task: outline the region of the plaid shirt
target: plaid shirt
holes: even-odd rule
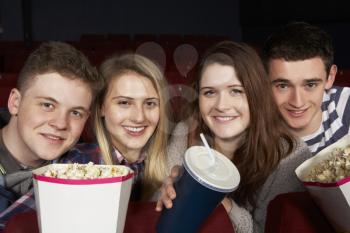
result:
[[[90,162],[90,161],[96,164],[103,164],[102,156],[100,156],[100,150],[97,144],[90,144],[84,143],[82,144],[78,144],[72,149],[64,155],[59,159],[51,162],[54,163],[79,163],[84,164]],[[27,193],[17,200],[9,207],[7,209],[0,213],[0,232],[4,229],[6,222],[14,215],[36,209],[35,204],[34,190],[33,189]],[[133,190],[131,196],[131,200],[135,200],[139,199],[139,185],[142,181],[144,169],[144,164],[145,154],[143,153],[137,161],[133,163],[129,164],[116,148],[113,153],[113,160],[117,162],[121,165],[129,166],[135,172],[133,183]]]
[[[131,201],[138,201],[141,199],[142,193],[142,181],[144,177],[144,171],[145,165],[144,161],[146,157],[146,153],[141,153],[141,154],[138,160],[132,163],[129,163],[119,151],[115,148],[114,147],[114,151],[112,155],[113,157],[113,161],[116,161],[116,163],[130,167],[134,172],[133,182],[133,186],[130,198]]]

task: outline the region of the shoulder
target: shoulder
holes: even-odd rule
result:
[[[326,91],[326,93],[330,95],[334,95],[335,93],[339,94],[343,92],[346,93],[350,93],[350,87],[349,87],[333,86],[333,87]]]
[[[338,103],[348,102],[348,101],[350,98],[350,88],[348,87],[343,87],[335,86],[330,89],[326,91],[323,99],[323,104],[327,106],[331,103],[335,103],[335,105],[338,105]]]
[[[188,132],[189,128],[187,124],[183,122],[181,122],[177,124],[171,134],[169,145],[171,147],[172,145],[180,143],[181,144],[185,142],[186,142],[186,147],[187,145]]]
[[[169,144],[167,148],[168,160],[168,165],[169,169],[173,167],[175,165],[182,165],[183,155],[187,148],[187,142],[188,136],[187,138],[188,130],[188,125],[183,122],[179,122],[175,127],[172,133]]]
[[[0,128],[4,127],[10,120],[11,115],[10,114],[7,108],[4,108],[0,107]]]
[[[295,154],[307,152],[309,151],[308,148],[307,144],[302,140],[300,138],[296,138],[298,139],[295,139],[295,148],[293,152]]]
[[[350,93],[350,87],[342,87],[338,86],[334,86],[330,89],[336,90],[336,92],[346,93]]]
[[[296,137],[294,145],[294,150],[287,156],[281,161],[280,165],[285,166],[292,165],[293,167],[301,163],[312,156],[312,154],[307,145],[304,141]]]
[[[265,182],[260,193],[259,201],[264,200],[268,201],[272,199],[277,195],[281,193],[294,192],[304,190],[302,183],[298,179],[295,173],[295,169],[306,160],[312,156],[311,152],[303,141],[296,139],[294,150],[287,156],[281,160],[278,166],[270,175]]]
[[[172,132],[172,136],[177,136],[186,135],[188,134],[188,130],[189,128],[187,124],[188,123],[183,122],[179,122],[175,127],[173,131]]]
[[[341,87],[335,86],[326,92],[326,94],[324,97],[322,106],[323,112],[327,111],[330,114],[336,111],[336,116],[342,119],[344,124],[350,123],[350,88],[348,87]],[[335,117],[333,116],[329,116],[333,118]],[[336,119],[332,119],[333,121]]]

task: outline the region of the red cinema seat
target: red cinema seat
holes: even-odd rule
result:
[[[310,195],[306,192],[295,192],[293,193],[287,193],[278,195],[277,197],[270,202],[267,211],[266,221],[265,228],[265,233],[336,233],[322,212],[314,202]]]
[[[0,87],[0,107],[7,107],[8,98],[10,93],[12,89],[12,87]]]
[[[343,69],[345,70],[340,70],[338,71],[335,79],[335,83],[334,84],[338,86],[343,86],[350,87],[350,69]]]
[[[0,87],[15,87],[16,85],[17,80],[18,76],[18,74],[16,73],[1,73],[0,76]]]

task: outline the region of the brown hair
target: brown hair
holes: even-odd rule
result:
[[[277,31],[270,36],[265,43],[263,50],[263,57],[266,69],[268,68],[268,64],[271,59],[283,59],[287,61],[291,61],[304,60],[319,57],[321,58],[325,66],[326,73],[328,74],[333,64],[334,54],[332,42],[332,38],[322,29],[304,22],[293,22],[283,27],[278,31]]]
[[[90,87],[93,97],[96,95],[101,86],[101,81],[96,68],[92,66],[86,57],[79,51],[69,44],[62,42],[44,42],[37,49],[30,54],[19,74],[17,82],[17,87],[21,92],[25,92],[31,84],[33,80],[38,75],[46,73],[56,72],[65,77],[73,79],[80,79]]]
[[[227,65],[233,67],[239,80],[244,88],[246,94],[250,112],[250,122],[242,140],[236,151],[232,161],[237,167],[241,176],[241,183],[238,190],[230,194],[237,203],[244,204],[248,203],[255,207],[255,194],[278,165],[281,159],[287,156],[294,148],[294,138],[288,131],[286,125],[283,120],[274,101],[270,85],[261,60],[253,49],[244,44],[239,44],[234,42],[224,41],[210,48],[204,55],[199,63],[197,79],[194,81],[193,86],[198,94],[201,77],[205,69],[210,65],[216,63],[222,65]],[[188,142],[189,146],[200,144],[199,133],[204,132],[209,139],[214,137],[203,121],[200,115],[199,110],[198,97],[191,105],[192,113],[190,120],[190,127]]]

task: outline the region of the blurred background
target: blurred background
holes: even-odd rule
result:
[[[157,0],[146,1],[138,0],[123,1],[119,0],[0,0],[0,41],[24,41],[28,48],[34,44],[30,43],[51,40],[57,40],[77,42],[81,40],[115,39],[119,39],[120,45],[112,45],[115,47],[128,48],[127,42],[136,42],[153,41],[163,43],[168,40],[169,43],[180,42],[198,43],[199,53],[203,47],[200,43],[208,43],[227,38],[237,41],[243,41],[259,48],[268,35],[283,24],[292,21],[305,21],[322,27],[333,36],[336,52],[336,61],[340,68],[350,67],[350,61],[347,57],[350,51],[350,46],[348,42],[350,38],[350,11],[345,1],[338,0],[326,2],[311,0],[218,0],[214,1],[184,0],[171,1]]]
[[[16,77],[29,53],[39,45],[41,41],[57,40],[69,42],[87,55],[93,64],[98,66],[102,60],[114,53],[125,51],[136,51],[151,58],[159,64],[171,86],[173,99],[182,98],[185,94],[187,85],[191,79],[194,67],[200,55],[206,48],[219,41],[227,39],[246,42],[255,48],[258,52],[269,34],[283,25],[292,21],[305,21],[323,28],[333,36],[335,51],[335,61],[339,69],[337,82],[342,85],[349,85],[350,73],[350,10],[346,1],[335,0],[326,2],[311,0],[218,0],[214,1],[184,0],[171,1],[157,0],[144,1],[140,0],[123,1],[119,0],[0,0],[0,106],[6,106],[7,97],[10,90],[15,84]]]

